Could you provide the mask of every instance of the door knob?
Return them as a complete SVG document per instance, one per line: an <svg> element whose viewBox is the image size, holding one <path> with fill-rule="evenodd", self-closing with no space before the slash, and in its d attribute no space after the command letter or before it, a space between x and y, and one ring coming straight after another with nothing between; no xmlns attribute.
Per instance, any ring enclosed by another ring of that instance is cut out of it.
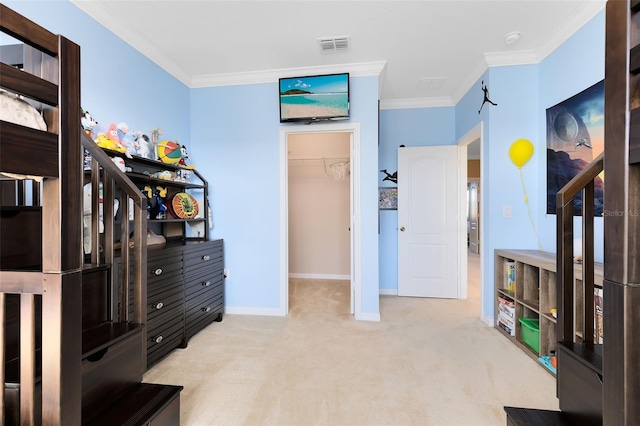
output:
<svg viewBox="0 0 640 426"><path fill-rule="evenodd" d="M403 232L405 231L405 227L401 226L403 227L400 227L400 231Z"/></svg>

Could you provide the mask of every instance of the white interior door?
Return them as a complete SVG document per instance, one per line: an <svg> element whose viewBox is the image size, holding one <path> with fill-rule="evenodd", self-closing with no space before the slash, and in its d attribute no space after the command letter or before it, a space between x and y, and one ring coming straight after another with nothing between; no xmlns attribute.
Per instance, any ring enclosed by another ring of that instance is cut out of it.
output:
<svg viewBox="0 0 640 426"><path fill-rule="evenodd" d="M459 298L459 263L460 241L467 236L461 233L461 226L458 166L458 146L434 146L432 147L399 147L398 157L398 296L406 296L452 298Z"/></svg>

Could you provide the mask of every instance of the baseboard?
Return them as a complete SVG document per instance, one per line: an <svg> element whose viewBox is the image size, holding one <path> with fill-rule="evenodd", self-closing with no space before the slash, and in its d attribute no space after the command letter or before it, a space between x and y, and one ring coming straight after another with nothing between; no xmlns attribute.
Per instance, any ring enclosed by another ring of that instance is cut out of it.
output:
<svg viewBox="0 0 640 426"><path fill-rule="evenodd" d="M484 322L487 326L492 327L494 327L494 319L493 317L489 317L482 315L481 318L482 322Z"/></svg>
<svg viewBox="0 0 640 426"><path fill-rule="evenodd" d="M396 289L381 289L383 288L379 289L379 294L382 295L397 296L398 294L398 290Z"/></svg>
<svg viewBox="0 0 640 426"><path fill-rule="evenodd" d="M351 280L351 275L327 274L323 274L301 273L289 273L289 278L300 279L311 279L334 280Z"/></svg>
<svg viewBox="0 0 640 426"><path fill-rule="evenodd" d="M381 320L380 314L370 313L356 313L355 315L355 319L361 321L369 321L380 322Z"/></svg>
<svg viewBox="0 0 640 426"><path fill-rule="evenodd" d="M266 316L284 316L281 309L277 308L262 308L240 307L233 307L225 306L225 314L238 315Z"/></svg>

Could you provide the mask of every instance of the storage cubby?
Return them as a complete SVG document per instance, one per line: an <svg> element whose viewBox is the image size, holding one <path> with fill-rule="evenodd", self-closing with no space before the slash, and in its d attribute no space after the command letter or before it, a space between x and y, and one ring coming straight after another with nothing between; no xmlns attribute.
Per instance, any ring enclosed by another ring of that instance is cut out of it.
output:
<svg viewBox="0 0 640 426"><path fill-rule="evenodd" d="M541 357L554 355L557 349L556 326L556 318L553 313L557 308L556 265L556 254L534 250L495 250L495 285L496 293L495 316L496 320L495 327L504 335L531 357L537 360ZM575 301L582 300L583 293L581 280L582 268L580 264L575 264L574 277L574 307L577 335L580 331L577 318L582 318L583 306ZM513 324L515 328L514 333L509 333L500 323L500 307L501 301L508 300L512 302L515 314ZM531 327L524 330L520 318L538 320L538 331L537 342L531 342ZM602 264L595 264L595 281L597 285L602 283ZM515 282L510 290L508 275L510 265L515 265ZM536 352L531 346L538 347ZM525 335L523 339L523 330Z"/></svg>

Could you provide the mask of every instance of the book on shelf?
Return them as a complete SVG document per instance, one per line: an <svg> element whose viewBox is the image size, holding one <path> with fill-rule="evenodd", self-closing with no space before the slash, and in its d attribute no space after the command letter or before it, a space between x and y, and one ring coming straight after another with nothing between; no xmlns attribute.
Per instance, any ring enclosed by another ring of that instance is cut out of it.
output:
<svg viewBox="0 0 640 426"><path fill-rule="evenodd" d="M599 287L595 287L594 290L594 342L598 344L603 344L603 289Z"/></svg>
<svg viewBox="0 0 640 426"><path fill-rule="evenodd" d="M505 274L506 290L511 292L515 291L515 283L516 285L515 276L515 261L511 260L507 260L504 264L505 270Z"/></svg>
<svg viewBox="0 0 640 426"><path fill-rule="evenodd" d="M507 325L506 325L499 320L498 319L497 325L504 331L508 334L512 336L515 336L515 327L510 327Z"/></svg>
<svg viewBox="0 0 640 426"><path fill-rule="evenodd" d="M500 304L499 307L498 312L499 310L499 315L505 315L503 316L513 319L515 322L515 308L513 308Z"/></svg>
<svg viewBox="0 0 640 426"><path fill-rule="evenodd" d="M507 306L511 308L515 307L515 303L513 301L499 296L498 299L499 304L502 305Z"/></svg>

